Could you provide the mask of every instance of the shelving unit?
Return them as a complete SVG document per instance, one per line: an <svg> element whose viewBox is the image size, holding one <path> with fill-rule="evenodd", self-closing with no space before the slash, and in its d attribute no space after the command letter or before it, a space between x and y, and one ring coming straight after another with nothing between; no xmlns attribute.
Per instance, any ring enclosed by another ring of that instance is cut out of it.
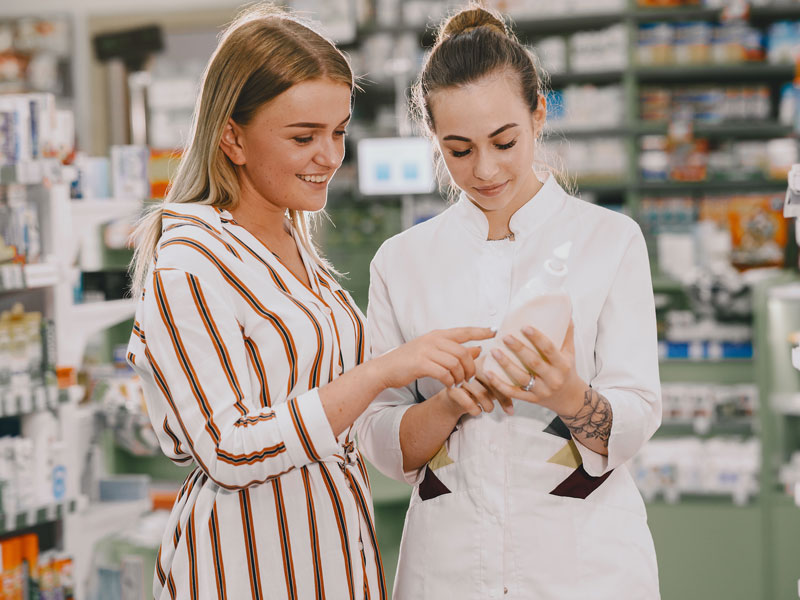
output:
<svg viewBox="0 0 800 600"><path fill-rule="evenodd" d="M36 202L40 219L43 263L4 265L0 270L0 308L5 309L18 302L39 311L55 323L55 366L76 370L81 367L86 342L92 335L133 316L135 309L135 299L79 304L74 302L74 286L80 276L76 261L81 249L81 240L101 224L120 218L134 216L142 210L142 203L109 199L90 201L70 200L70 182L75 173L54 160L36 160L0 168L0 185L25 185L31 202ZM0 388L0 422L16 424L4 430L25 434L26 427L47 413L57 414L56 430L65 450L61 464L65 467L64 486L65 500L0 515L0 539L13 537L24 531L35 531L46 545L71 552L78 575L85 576L91 564L92 546L85 543L109 528L129 523L151 507L149 499L130 506L89 506L86 496L81 495L80 484L85 459L76 449L86 445L85 433L77 427L78 400L83 396L83 389L75 385L59 391L52 373L42 382L36 382L29 389ZM95 527L102 514L108 515L103 530ZM83 580L76 580L78 588L82 590Z"/></svg>

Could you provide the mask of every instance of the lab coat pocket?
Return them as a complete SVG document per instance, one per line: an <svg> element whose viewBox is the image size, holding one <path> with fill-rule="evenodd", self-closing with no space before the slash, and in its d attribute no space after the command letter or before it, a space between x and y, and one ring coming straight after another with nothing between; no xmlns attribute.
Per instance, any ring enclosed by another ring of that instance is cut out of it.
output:
<svg viewBox="0 0 800 600"><path fill-rule="evenodd" d="M456 491L424 501L414 498L407 514L403 534L393 595L394 600L415 600L468 597L472 590L480 589L480 575L473 565L479 565L481 544L480 536L481 526L479 515L469 491Z"/></svg>
<svg viewBox="0 0 800 600"><path fill-rule="evenodd" d="M582 574L587 587L595 590L597 600L659 600L657 561L651 535L645 517L630 511L599 503L575 500L577 510L573 514L577 534L578 556L582 557ZM578 508L577 503L584 504Z"/></svg>

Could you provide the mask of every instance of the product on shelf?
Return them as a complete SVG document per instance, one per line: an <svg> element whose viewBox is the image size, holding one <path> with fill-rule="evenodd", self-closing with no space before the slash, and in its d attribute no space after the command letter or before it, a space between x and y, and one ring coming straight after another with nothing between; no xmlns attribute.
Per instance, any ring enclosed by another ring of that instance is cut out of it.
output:
<svg viewBox="0 0 800 600"><path fill-rule="evenodd" d="M644 135L640 140L639 170L643 181L677 181L681 182L770 180L777 181L785 178L791 165L799 159L797 141L792 138L779 138L767 140L713 142L704 138L695 138L690 135L678 138L661 135Z"/></svg>
<svg viewBox="0 0 800 600"><path fill-rule="evenodd" d="M624 119L624 99L622 86L612 85L600 87L589 85L568 86L562 90L554 90L547 95L547 126L557 130L580 129L585 130L606 127L621 127ZM597 107L604 107L599 113Z"/></svg>
<svg viewBox="0 0 800 600"><path fill-rule="evenodd" d="M555 137L545 141L541 146L542 150L541 155L547 157L552 156L557 165L562 163L569 176L575 177L580 181L586 183L608 181L620 181L625 178L627 170L627 153L624 141L620 138L610 137L598 137L576 143L570 142L568 134L566 140Z"/></svg>
<svg viewBox="0 0 800 600"><path fill-rule="evenodd" d="M571 72L592 72L622 70L626 68L628 61L628 37L626 27L620 24L602 30L581 32L571 35L568 40L570 68Z"/></svg>
<svg viewBox="0 0 800 600"><path fill-rule="evenodd" d="M665 439L658 438L650 440L633 459L631 471L643 496L649 501L660 495L668 502L676 502L686 495L721 495L730 496L735 504L745 504L758 493L758 477L760 462L760 442L756 439L747 439L719 437L706 440L693 437Z"/></svg>
<svg viewBox="0 0 800 600"><path fill-rule="evenodd" d="M733 121L765 121L771 116L770 91L768 86L698 86L671 88L661 86L643 87L639 92L640 114L641 120L647 122L667 122L676 116L688 114L695 123L716 124Z"/></svg>
<svg viewBox="0 0 800 600"><path fill-rule="evenodd" d="M38 263L42 253L42 249L39 213L37 203L32 199L28 197L26 186L15 184L0 187L0 265L11 262L20 264Z"/></svg>
<svg viewBox="0 0 800 600"><path fill-rule="evenodd" d="M720 64L764 61L765 56L761 31L740 21L714 24L702 21L676 23L668 22L643 23L639 26L637 45L635 55L638 64L644 66Z"/></svg>
<svg viewBox="0 0 800 600"><path fill-rule="evenodd" d="M74 600L73 567L72 558L62 553L51 550L40 552L39 540L36 534L25 534L20 536L15 536L0 542L0 599L5 600L35 600L43 599Z"/></svg>
<svg viewBox="0 0 800 600"><path fill-rule="evenodd" d="M663 420L662 425L690 423L701 433L707 432L708 428L716 424L723 424L747 418L751 424L758 407L758 388L753 384L729 385L686 383L663 383L662 388Z"/></svg>

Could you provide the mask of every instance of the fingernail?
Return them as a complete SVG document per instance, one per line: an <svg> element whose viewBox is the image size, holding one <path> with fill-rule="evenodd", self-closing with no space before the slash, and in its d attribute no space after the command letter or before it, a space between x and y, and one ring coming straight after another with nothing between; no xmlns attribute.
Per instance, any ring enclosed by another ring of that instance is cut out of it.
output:
<svg viewBox="0 0 800 600"><path fill-rule="evenodd" d="M508 344L512 344L516 341L514 337L510 335L508 335L503 338L504 343Z"/></svg>
<svg viewBox="0 0 800 600"><path fill-rule="evenodd" d="M491 353L494 358L498 360L500 360L503 358L503 354L500 350L496 349L492 349Z"/></svg>
<svg viewBox="0 0 800 600"><path fill-rule="evenodd" d="M527 326L523 328L523 332L528 335L533 335L535 332L533 328L529 326Z"/></svg>
<svg viewBox="0 0 800 600"><path fill-rule="evenodd" d="M492 372L487 372L486 376L490 381L494 381L495 379L495 377Z"/></svg>
<svg viewBox="0 0 800 600"><path fill-rule="evenodd" d="M506 415L513 416L514 412L513 406L509 406L505 408Z"/></svg>

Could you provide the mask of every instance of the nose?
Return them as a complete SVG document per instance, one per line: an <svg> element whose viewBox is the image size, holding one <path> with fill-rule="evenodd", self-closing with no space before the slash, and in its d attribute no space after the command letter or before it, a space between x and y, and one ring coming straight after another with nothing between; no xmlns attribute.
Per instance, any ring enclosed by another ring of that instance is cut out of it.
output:
<svg viewBox="0 0 800 600"><path fill-rule="evenodd" d="M322 140L314 160L318 164L327 168L337 168L341 163L344 157L344 145L337 139Z"/></svg>
<svg viewBox="0 0 800 600"><path fill-rule="evenodd" d="M489 153L482 152L477 154L473 169L473 173L476 178L483 180L490 181L498 171L497 163Z"/></svg>

